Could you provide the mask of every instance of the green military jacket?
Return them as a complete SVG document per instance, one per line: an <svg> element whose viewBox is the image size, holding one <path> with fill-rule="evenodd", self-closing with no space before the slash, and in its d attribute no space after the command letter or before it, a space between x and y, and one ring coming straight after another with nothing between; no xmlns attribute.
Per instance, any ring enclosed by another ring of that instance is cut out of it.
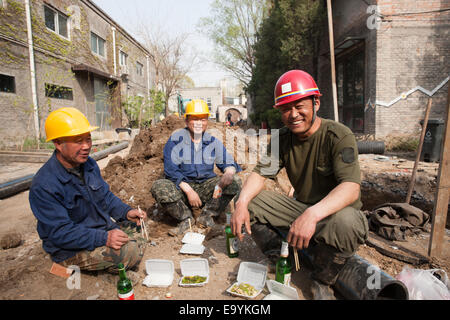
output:
<svg viewBox="0 0 450 320"><path fill-rule="evenodd" d="M320 201L330 193L339 183L348 182L361 183L361 177L358 156L358 150L355 137L351 130L343 124L323 118L320 128L312 135L305 140L300 140L286 127L282 128L278 134L272 134L271 141L268 147L267 155L261 159L253 171L264 177L274 179L281 169L285 167L289 179L295 190L295 199L303 203L312 205ZM359 210L362 205L360 197L351 206ZM276 143L279 147L277 157Z"/></svg>

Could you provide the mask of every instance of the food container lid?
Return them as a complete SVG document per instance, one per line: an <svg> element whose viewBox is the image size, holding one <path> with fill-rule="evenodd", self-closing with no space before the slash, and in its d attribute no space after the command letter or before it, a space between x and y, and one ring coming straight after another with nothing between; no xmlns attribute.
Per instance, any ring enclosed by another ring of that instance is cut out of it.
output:
<svg viewBox="0 0 450 320"><path fill-rule="evenodd" d="M185 243L180 250L180 253L185 254L202 255L205 249L205 247L201 244L195 244Z"/></svg>
<svg viewBox="0 0 450 320"><path fill-rule="evenodd" d="M182 240L183 243L195 244L199 245L202 244L203 240L205 239L205 235L198 233L189 232L185 234Z"/></svg>
<svg viewBox="0 0 450 320"><path fill-rule="evenodd" d="M268 280L267 282L267 286L270 293L270 294L265 297L264 300L299 300L298 292L295 288L288 286L274 280Z"/></svg>
<svg viewBox="0 0 450 320"><path fill-rule="evenodd" d="M255 287L255 289L260 290L264 287L266 280L267 271L267 267L261 264L250 262L241 262L238 273L237 278L238 283L243 283L241 282L247 283Z"/></svg>
<svg viewBox="0 0 450 320"><path fill-rule="evenodd" d="M144 280L143 284L150 287L155 286L160 286L162 287L171 285L173 281L174 266L173 262L169 260L155 259L150 259L145 261L146 271L147 275Z"/></svg>
<svg viewBox="0 0 450 320"><path fill-rule="evenodd" d="M182 275L185 276L192 276L196 275L205 277L209 275L209 264L207 259L201 258L193 258L191 259L185 259L180 261L180 266Z"/></svg>

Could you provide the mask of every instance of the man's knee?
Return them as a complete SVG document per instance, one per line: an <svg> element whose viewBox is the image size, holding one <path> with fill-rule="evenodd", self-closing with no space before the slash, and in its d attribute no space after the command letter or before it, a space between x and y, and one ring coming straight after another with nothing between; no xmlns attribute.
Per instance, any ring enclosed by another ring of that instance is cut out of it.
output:
<svg viewBox="0 0 450 320"><path fill-rule="evenodd" d="M183 198L182 192L176 188L175 184L171 181L166 179L161 179L154 182L152 186L151 191L153 197L158 203L162 204L175 202Z"/></svg>
<svg viewBox="0 0 450 320"><path fill-rule="evenodd" d="M359 210L350 207L346 207L330 217L325 222L324 220L325 225L319 232L316 238L319 242L323 242L335 248L341 252L352 253L356 251L360 244L363 244L367 238L368 234L368 226L367 221L363 213Z"/></svg>

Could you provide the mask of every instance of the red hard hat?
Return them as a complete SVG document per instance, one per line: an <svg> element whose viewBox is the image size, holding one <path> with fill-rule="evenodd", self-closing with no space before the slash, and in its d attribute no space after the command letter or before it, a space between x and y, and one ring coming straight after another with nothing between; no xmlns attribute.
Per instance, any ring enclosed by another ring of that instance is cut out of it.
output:
<svg viewBox="0 0 450 320"><path fill-rule="evenodd" d="M320 92L314 80L310 74L301 70L292 70L283 74L279 79L276 84L274 93L275 97L275 103L274 108L278 108L280 106L305 97L312 96L321 96Z"/></svg>

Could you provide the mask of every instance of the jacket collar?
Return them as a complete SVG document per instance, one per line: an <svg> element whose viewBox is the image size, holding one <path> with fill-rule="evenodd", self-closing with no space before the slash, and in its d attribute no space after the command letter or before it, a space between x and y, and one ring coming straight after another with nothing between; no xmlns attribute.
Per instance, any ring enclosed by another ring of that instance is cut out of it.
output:
<svg viewBox="0 0 450 320"><path fill-rule="evenodd" d="M59 180L64 184L68 183L68 182L75 176L70 173L67 170L60 162L57 158L56 155L56 149L49 160L49 164L52 171ZM94 161L90 158L88 158L88 161L83 165L83 169L85 173L88 171L92 171L94 168L92 161ZM85 176L86 178L86 173Z"/></svg>
<svg viewBox="0 0 450 320"><path fill-rule="evenodd" d="M192 142L189 131L187 128L184 128L182 133L183 141L185 144L190 145L192 144ZM213 142L213 136L208 133L209 132L204 132L202 136L202 144L204 145L208 145Z"/></svg>

